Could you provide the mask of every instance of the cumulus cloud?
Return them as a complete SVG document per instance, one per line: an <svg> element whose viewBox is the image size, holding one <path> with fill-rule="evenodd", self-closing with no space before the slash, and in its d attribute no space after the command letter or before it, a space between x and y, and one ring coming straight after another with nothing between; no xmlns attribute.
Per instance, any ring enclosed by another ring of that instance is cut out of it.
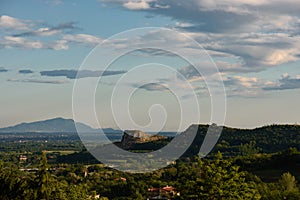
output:
<svg viewBox="0 0 300 200"><path fill-rule="evenodd" d="M224 80L225 85L230 86L242 86L242 87L250 89L250 88L259 87L261 86L261 83L257 77L250 77L236 76L232 76L234 77L229 77Z"/></svg>
<svg viewBox="0 0 300 200"><path fill-rule="evenodd" d="M53 70L49 71L42 71L39 73L43 76L50 76L52 77L63 76L69 79L75 79L92 77L109 76L121 74L126 73L126 71L99 71L83 70L79 71L75 70Z"/></svg>
<svg viewBox="0 0 300 200"><path fill-rule="evenodd" d="M191 98L195 96L202 97L210 95L207 85L204 78L201 75L200 77L198 72L194 72L194 68L188 66L177 71L178 75L177 76L155 81L152 83L147 83L141 84L131 83L130 86L136 88L145 90L151 92L153 91L158 92L170 92L170 89L175 89L176 91L180 91L180 98L186 99ZM219 81L221 75L225 88L227 97L237 97L250 98L254 97L263 96L266 90L270 90L274 88L274 86L279 87L276 83L256 77L250 76L235 75L231 76L225 73L221 73L219 74L211 74L208 78L211 83ZM215 88L215 92L219 92L218 89L223 89L219 88ZM300 81L300 75L299 77L299 83Z"/></svg>
<svg viewBox="0 0 300 200"><path fill-rule="evenodd" d="M228 8L232 8L231 2L227 2L228 9L225 9L226 5L216 5L217 2L212 3L206 0L198 0L186 1L178 3L177 1L169 0L156 0L148 1L142 0L138 1L126 0L118 0L111 3L120 3L124 7L128 9L142 10L147 11L151 13L167 16L176 20L180 22L189 23L193 26L185 27L190 30L194 30L209 31L220 32L216 30L230 30L244 23L250 23L257 17L250 14L235 12L232 11ZM104 0L106 2L110 1ZM218 8L223 8L222 10ZM124 6L129 5L131 6ZM225 19L227 20L220 20Z"/></svg>
<svg viewBox="0 0 300 200"><path fill-rule="evenodd" d="M217 65L221 71L232 72L241 72L245 73L250 72L258 72L274 66L292 62L299 60L300 50L300 36L291 36L285 33L245 33L241 34L237 33L232 33L220 34L212 33L208 34L199 32L200 33L193 33L189 32L184 35L190 36L196 40L206 51L210 55L216 58L222 58L222 61L215 60ZM138 37L134 38L129 41L123 40L110 41L111 45L109 47L120 49L129 44L136 49L141 49L137 52L155 56L175 56L179 49L190 55L199 57L199 49L195 49L193 44L183 36L178 38L178 34L167 34L163 31L157 30ZM163 46L174 51L168 52L163 50L159 50L148 48L145 49L141 44L145 44L145 41L151 41L151 44L155 44ZM206 53L203 49L202 54ZM225 60L231 60L229 62Z"/></svg>
<svg viewBox="0 0 300 200"><path fill-rule="evenodd" d="M244 34L224 35L223 39L218 37L212 37L212 39L215 38L214 46L209 46L209 42L205 47L210 48L216 51L220 51L228 53L237 58L241 59L241 63L246 67L250 67L257 71L270 67L286 63L293 62L299 59L299 50L300 44L299 37L290 37L290 35L285 33L248 33Z"/></svg>
<svg viewBox="0 0 300 200"><path fill-rule="evenodd" d="M190 25L183 28L193 31L224 32L232 32L236 31L243 32L247 32L250 30L256 31L256 29L264 28L283 29L281 21L284 21L284 25L292 29L298 19L293 16L299 16L299 12L294 8L299 8L300 4L299 2L290 0L283 2L275 0L251 1L233 0L235 1L197 0L186 1L178 3L177 1L169 0L152 0L151 2L147 1L146 2L148 6L143 9L148 11L148 12L167 16L183 23L187 23ZM130 0L119 0L114 2L118 2L123 5L132 1ZM158 5L163 5L164 9L160 9ZM142 1L134 1L141 4Z"/></svg>
<svg viewBox="0 0 300 200"><path fill-rule="evenodd" d="M300 29L300 14L299 12L300 2L289 0L285 1L273 0L264 0L260 1L256 0L247 1L237 0L230 1L204 0L196 0L179 2L171 0L153 0L149 1L133 1L137 4L145 4L144 8L134 10L143 10L148 15L161 15L166 16L175 21L173 28L179 29L197 40L210 54L222 57L228 57L236 59L238 63L234 66L246 72L266 70L266 68L299 60L300 50L300 39L299 35ZM130 0L118 0L114 1L100 0L109 3L118 4L124 7L124 5L133 2ZM174 43L176 43L175 38L170 38ZM125 7L127 9L133 9Z"/></svg>
<svg viewBox="0 0 300 200"><path fill-rule="evenodd" d="M28 30L33 25L27 22L30 22L28 21L19 19L11 17L12 16L3 15L1 16L0 17L0 28L6 29L19 30Z"/></svg>
<svg viewBox="0 0 300 200"><path fill-rule="evenodd" d="M38 49L43 47L43 46L42 42L38 41L30 41L20 37L6 36L0 41L0 45L6 48L18 47L27 48Z"/></svg>
<svg viewBox="0 0 300 200"><path fill-rule="evenodd" d="M232 76L227 73L226 65L229 63L220 62L219 65L225 65L225 67L220 68L220 72L212 73L210 74L206 72L205 73L207 77L203 77L200 73L208 67L210 67L209 63L203 63L204 67L203 67L202 71L198 72L195 67L191 66L182 67L178 71L178 78L183 77L188 82L193 85L193 89L198 91L197 93L205 94L207 87L205 81L213 82L222 81L226 89L226 92L229 97L231 96L252 97L262 94L262 88L269 85L271 83L256 77L250 77L238 75L232 75ZM230 71L233 69L228 70ZM207 64L207 66L204 65Z"/></svg>
<svg viewBox="0 0 300 200"><path fill-rule="evenodd" d="M68 46L66 41L61 40L50 42L44 42L37 40L29 40L25 38L21 37L6 36L2 39L0 39L0 48L8 48L6 49L14 48L33 49L46 49L63 50L68 49Z"/></svg>
<svg viewBox="0 0 300 200"><path fill-rule="evenodd" d="M273 83L269 86L262 88L265 90L280 90L295 89L299 89L300 87L300 76L292 77L286 73L285 75L284 73L277 83L271 82Z"/></svg>
<svg viewBox="0 0 300 200"><path fill-rule="evenodd" d="M169 5L162 3L157 2L159 1L153 0L130 0L128 1L118 1L116 2L122 3L123 7L130 10L139 10L156 9L160 9L169 8Z"/></svg>
<svg viewBox="0 0 300 200"><path fill-rule="evenodd" d="M22 69L24 70L19 70L19 73L22 74L31 74L34 72L32 70L26 69Z"/></svg>
<svg viewBox="0 0 300 200"><path fill-rule="evenodd" d="M235 76L224 77L224 83L226 87L227 95L228 97L232 96L249 97L255 97L264 95L266 91L280 90L295 89L299 89L300 87L300 76L292 77L286 73L287 74L283 74L281 78L277 81L270 81L255 77Z"/></svg>
<svg viewBox="0 0 300 200"><path fill-rule="evenodd" d="M263 87L266 83L267 82L263 80L256 77L235 76L226 76L222 79L224 79L224 83L226 90L227 96L230 97L234 96L247 97L254 97L258 96L262 94L262 90L261 87Z"/></svg>
<svg viewBox="0 0 300 200"><path fill-rule="evenodd" d="M91 45L96 45L102 42L103 40L100 38L92 35L84 34L78 34L70 35L72 34L67 34L62 37L62 40L69 42L76 43Z"/></svg>
<svg viewBox="0 0 300 200"><path fill-rule="evenodd" d="M32 79L7 79L7 81L12 82L30 83L37 83L52 84L64 84L69 83L68 81L64 80L48 80Z"/></svg>
<svg viewBox="0 0 300 200"><path fill-rule="evenodd" d="M72 32L76 30L81 30L77 27L75 22L69 22L63 23L53 26L45 26L44 22L42 27L40 22L33 23L32 21L26 20L17 19L9 16L4 15L0 17L0 28L4 28L8 30L4 36L0 40L0 48L4 48L9 49L13 48L36 49L46 49L61 50L65 50L69 49L69 44L81 44L90 46L94 46L100 43L102 39L96 36L80 33L82 34L73 34ZM47 37L47 40L40 38L42 37ZM35 37L33 39L28 37Z"/></svg>
<svg viewBox="0 0 300 200"><path fill-rule="evenodd" d="M132 1L125 2L124 1L123 6L128 9L135 10L149 9L151 7L149 3L149 1L145 0L132 0L134 1L130 0Z"/></svg>
<svg viewBox="0 0 300 200"><path fill-rule="evenodd" d="M272 52L267 56L265 60L266 64L271 65L277 65L294 61L298 60L299 56L299 50L297 49L288 49L286 50L276 50Z"/></svg>

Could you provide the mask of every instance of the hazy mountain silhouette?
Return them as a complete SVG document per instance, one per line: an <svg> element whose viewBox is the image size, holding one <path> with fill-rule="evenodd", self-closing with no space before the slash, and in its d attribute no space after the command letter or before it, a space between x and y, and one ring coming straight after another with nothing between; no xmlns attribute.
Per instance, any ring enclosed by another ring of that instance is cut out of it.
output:
<svg viewBox="0 0 300 200"><path fill-rule="evenodd" d="M95 132L99 131L98 130L91 127L82 123L76 122L73 119L55 118L54 119L50 119L42 121L38 121L29 123L22 123L17 125L4 128L0 128L0 132L5 133L3 132L10 133L18 133L33 132L37 132L58 133L67 132L72 133L72 132L76 133L77 132L76 128L77 125L77 129L83 132L91 133ZM107 129L103 129L104 132L117 133L122 133L122 131L109 128L105 128Z"/></svg>

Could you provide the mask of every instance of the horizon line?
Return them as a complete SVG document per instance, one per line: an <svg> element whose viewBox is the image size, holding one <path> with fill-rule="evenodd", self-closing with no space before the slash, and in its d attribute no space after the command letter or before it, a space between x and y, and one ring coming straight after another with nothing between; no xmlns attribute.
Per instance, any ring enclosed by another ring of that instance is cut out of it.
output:
<svg viewBox="0 0 300 200"><path fill-rule="evenodd" d="M13 125L6 126L4 127L0 127L0 129L10 128L23 124L28 124L32 123L39 122L47 121L57 119L67 120L71 120L76 123L80 123L90 127L90 128L95 129L113 129L115 130L126 131L115 127L94 127L90 125L86 124L82 122L77 122L73 119L71 118L57 117L53 117L55 118L40 119L40 120L25 122L20 122ZM239 127L227 125L219 125L215 123L210 123L212 124L206 123L198 123L200 124L191 123L188 127L192 126L193 125L211 125L215 124L218 126L222 126L222 127L239 129L246 130L252 130L254 129L277 125L278 126L290 125L291 126L299 126L300 124L299 125L296 121L295 123L274 123L256 126L254 127ZM165 131L160 131L163 132L178 132L174 130L163 130ZM148 131L143 131L146 132L155 132L157 131L146 130ZM128 128L125 130L137 130L135 129L128 129ZM181 130L180 132L182 132Z"/></svg>

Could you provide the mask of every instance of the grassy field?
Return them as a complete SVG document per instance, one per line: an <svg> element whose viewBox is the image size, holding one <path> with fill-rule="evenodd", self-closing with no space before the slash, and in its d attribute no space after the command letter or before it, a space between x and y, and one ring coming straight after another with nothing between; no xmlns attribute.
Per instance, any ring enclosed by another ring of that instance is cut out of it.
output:
<svg viewBox="0 0 300 200"><path fill-rule="evenodd" d="M47 154L52 154L59 153L61 155L67 155L72 154L77 152L78 151L68 150L54 150L52 151L46 151Z"/></svg>

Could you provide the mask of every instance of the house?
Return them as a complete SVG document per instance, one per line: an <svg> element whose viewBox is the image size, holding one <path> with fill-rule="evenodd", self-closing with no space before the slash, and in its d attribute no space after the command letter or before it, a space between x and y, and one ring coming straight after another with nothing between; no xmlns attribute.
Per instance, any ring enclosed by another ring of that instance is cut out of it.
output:
<svg viewBox="0 0 300 200"><path fill-rule="evenodd" d="M23 155L20 155L19 157L19 161L22 162L26 162L27 160L27 156Z"/></svg>
<svg viewBox="0 0 300 200"><path fill-rule="evenodd" d="M120 181L127 181L127 179L123 177L119 177L121 178L116 178L113 180Z"/></svg>
<svg viewBox="0 0 300 200"><path fill-rule="evenodd" d="M160 188L148 188L148 196L147 200L168 200L173 196L178 195L176 196L180 196L180 193L176 192L175 188L167 185L167 186Z"/></svg>

